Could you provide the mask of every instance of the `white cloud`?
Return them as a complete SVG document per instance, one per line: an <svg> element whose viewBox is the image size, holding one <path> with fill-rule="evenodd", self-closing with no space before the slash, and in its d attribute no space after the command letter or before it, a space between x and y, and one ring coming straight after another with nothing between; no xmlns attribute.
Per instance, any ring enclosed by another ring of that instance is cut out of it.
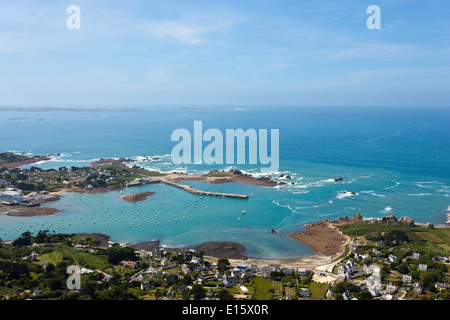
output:
<svg viewBox="0 0 450 320"><path fill-rule="evenodd" d="M156 36L164 38L166 37L191 45L196 45L201 43L205 41L205 37L206 33L213 31L215 27L209 26L201 26L189 25L182 21L163 21L156 23L151 23L146 27L147 31Z"/></svg>
<svg viewBox="0 0 450 320"><path fill-rule="evenodd" d="M197 45L205 42L210 38L222 32L225 32L245 20L245 19L241 17L231 16L225 13L221 14L216 12L216 13L206 16L201 14L196 16L174 20L150 21L145 21L138 24L138 28L158 38L173 40L190 45Z"/></svg>

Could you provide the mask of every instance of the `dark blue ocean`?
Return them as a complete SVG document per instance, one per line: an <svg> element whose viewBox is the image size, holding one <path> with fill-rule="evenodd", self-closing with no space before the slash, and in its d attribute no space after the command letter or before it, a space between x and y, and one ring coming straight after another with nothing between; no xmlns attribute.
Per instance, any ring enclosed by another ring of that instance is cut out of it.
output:
<svg viewBox="0 0 450 320"><path fill-rule="evenodd" d="M143 202L132 204L123 202L118 191L107 194L68 194L61 200L50 205L65 211L54 216L24 217L0 216L0 237L5 240L13 239L26 230L36 231L43 228L60 232L102 232L111 235L112 240L120 242L135 242L158 239L168 246L191 246L207 241L236 241L246 246L248 255L258 258L291 258L312 254L311 248L287 237L289 232L302 230L300 225L324 219L355 215L359 211L364 218L379 217L392 212L396 217L409 216L419 223L446 224L450 210L450 109L362 108L232 107L207 108L179 107L164 107L138 108L134 111L119 109L93 109L65 111L0 111L0 151L24 152L31 155L60 154L48 161L37 165L43 168L58 168L62 166L84 166L97 159L111 157L128 157L138 160L137 164L148 168L166 172L179 171L190 173L207 172L214 169L231 169L232 165L173 165L170 154L176 143L171 141L171 133L178 128L184 128L193 133L194 121L202 121L203 129L216 128L225 133L225 129L278 129L280 134L279 156L280 166L271 176L288 175L293 179L281 179L289 184L280 187L267 188L236 183L215 185L204 182L189 182L199 189L248 194L251 199L245 200L199 197L162 185L151 185L125 190L125 194L152 189L156 194ZM260 175L260 164L234 166L248 173ZM157 156L159 161L142 161L144 156ZM277 234L269 233L272 228L279 230ZM343 182L335 182L334 178L343 178Z"/></svg>

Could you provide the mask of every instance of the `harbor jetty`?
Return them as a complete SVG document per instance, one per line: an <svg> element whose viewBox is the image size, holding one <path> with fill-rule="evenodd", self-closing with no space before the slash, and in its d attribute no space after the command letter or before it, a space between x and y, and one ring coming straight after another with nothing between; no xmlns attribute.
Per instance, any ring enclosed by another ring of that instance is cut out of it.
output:
<svg viewBox="0 0 450 320"><path fill-rule="evenodd" d="M127 183L126 186L129 187L142 185L154 183L159 183L160 181L160 180L155 178L149 177L143 177L141 178L137 178L132 181Z"/></svg>
<svg viewBox="0 0 450 320"><path fill-rule="evenodd" d="M183 190L190 193L198 195L213 196L227 198L249 199L248 195L234 194L217 192L205 191L196 189L190 186L181 184L166 180L162 180L159 182L169 185Z"/></svg>

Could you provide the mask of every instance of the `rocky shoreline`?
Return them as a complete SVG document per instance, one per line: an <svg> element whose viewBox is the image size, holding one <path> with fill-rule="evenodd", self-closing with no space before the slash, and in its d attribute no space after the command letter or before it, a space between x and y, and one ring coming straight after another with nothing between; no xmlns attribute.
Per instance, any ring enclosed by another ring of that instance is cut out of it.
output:
<svg viewBox="0 0 450 320"><path fill-rule="evenodd" d="M33 204L22 204L20 203L16 205L8 205L0 204L0 214L12 216L18 216L25 217L43 215L53 215L62 211L58 209L49 207L42 207L39 205L59 200L61 197L56 194L52 195L49 195L42 199L33 200Z"/></svg>
<svg viewBox="0 0 450 320"><path fill-rule="evenodd" d="M245 174L239 170L233 169L228 171L223 171L213 170L208 173L204 174L197 174L175 173L170 173L164 176L159 177L159 179L177 182L184 181L207 181L212 184L217 184L237 182L252 185L256 185L266 187L273 187L283 183L281 182L275 181L268 177L255 177L249 174Z"/></svg>
<svg viewBox="0 0 450 320"><path fill-rule="evenodd" d="M9 170L21 167L22 166L28 165L39 162L43 161L47 161L50 160L52 155L47 155L49 156L37 156L29 157L26 159L19 161L4 163L0 165L0 167L4 167Z"/></svg>
<svg viewBox="0 0 450 320"><path fill-rule="evenodd" d="M289 237L299 241L311 247L317 254L326 256L335 257L339 256L343 251L346 244L350 241L349 237L345 235L328 220L325 220L302 226L306 229L305 232L298 232L290 233Z"/></svg>
<svg viewBox="0 0 450 320"><path fill-rule="evenodd" d="M115 159L107 158L106 159L102 158L98 160L91 163L92 168L93 167L97 167L105 165L124 165L124 163L134 162L137 161L129 158L120 157L119 159Z"/></svg>
<svg viewBox="0 0 450 320"><path fill-rule="evenodd" d="M245 246L235 242L223 241L217 242L205 242L199 245L194 247L184 248L166 248L166 251L185 252L190 251L188 250L193 249L197 252L204 252L204 255L216 258L239 259L245 260L249 258L241 253L246 250Z"/></svg>
<svg viewBox="0 0 450 320"><path fill-rule="evenodd" d="M55 208L47 207L25 207L19 206L7 208L6 209L3 205L0 209L0 214L2 214L12 216L28 217L32 216L47 215L53 215L57 213L64 212L60 210Z"/></svg>

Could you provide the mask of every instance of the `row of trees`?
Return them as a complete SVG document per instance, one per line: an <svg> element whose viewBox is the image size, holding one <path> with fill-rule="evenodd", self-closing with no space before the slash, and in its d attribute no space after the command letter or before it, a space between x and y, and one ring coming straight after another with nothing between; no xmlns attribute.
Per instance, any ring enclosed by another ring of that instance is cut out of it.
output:
<svg viewBox="0 0 450 320"><path fill-rule="evenodd" d="M37 235L33 237L33 233L29 231L25 232L11 243L15 247L22 247L30 245L34 243L42 244L43 243L52 243L59 242L64 240L71 235L65 234L50 234L48 230L39 230Z"/></svg>

